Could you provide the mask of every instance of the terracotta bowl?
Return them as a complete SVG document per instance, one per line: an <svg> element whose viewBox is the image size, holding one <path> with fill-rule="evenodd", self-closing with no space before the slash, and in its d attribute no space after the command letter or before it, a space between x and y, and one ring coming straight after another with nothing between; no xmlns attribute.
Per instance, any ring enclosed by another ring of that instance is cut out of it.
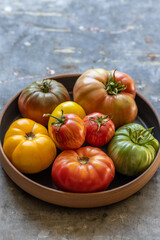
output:
<svg viewBox="0 0 160 240"><path fill-rule="evenodd" d="M4 136L11 123L16 119L21 117L18 107L18 98L21 92L19 92L8 102L1 114L0 119L0 159L3 169L12 180L16 184L25 191L35 197L44 201L54 204L62 206L78 208L87 208L103 206L115 203L122 200L127 198L135 193L141 189L152 177L158 168L160 163L160 150L157 155L157 156L152 164L144 173L139 176L135 178L131 177L126 177L120 174L116 173L115 178L107 190L99 192L91 193L75 193L65 192L57 189L51 179L51 166L44 171L38 174L27 175L23 174L16 169L11 163L4 153L2 148ZM136 102L139 110L138 115L135 121L136 122L141 124L147 128L154 126L154 135L160 142L160 120L158 115L153 107L141 94L137 93L136 96ZM74 84L76 80L81 74L65 74L51 77L64 84L72 97L72 91ZM105 148L102 149L105 151Z"/></svg>

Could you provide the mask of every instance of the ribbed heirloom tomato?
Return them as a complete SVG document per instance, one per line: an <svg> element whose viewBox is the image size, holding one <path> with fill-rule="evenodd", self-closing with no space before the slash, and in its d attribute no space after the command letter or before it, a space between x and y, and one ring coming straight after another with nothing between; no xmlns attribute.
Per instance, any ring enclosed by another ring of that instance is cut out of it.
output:
<svg viewBox="0 0 160 240"><path fill-rule="evenodd" d="M48 131L50 136L53 140L58 148L62 150L63 149L75 149L81 147L85 141L86 131L85 125L82 119L76 114L63 114L63 110L60 117L53 116L52 114L45 114L44 117L46 116L50 116L49 121L48 127ZM50 119L52 118L53 120Z"/></svg>
<svg viewBox="0 0 160 240"><path fill-rule="evenodd" d="M11 124L8 130L5 135L3 146L3 149L6 155L13 165L20 171L28 174L37 173L49 167L52 162L56 156L56 147L53 141L48 135L47 129L43 126L31 120L26 118L22 118L15 121Z"/></svg>
<svg viewBox="0 0 160 240"><path fill-rule="evenodd" d="M158 151L159 147L159 143L157 139L153 137L151 133L152 129L145 129L142 125L135 123L131 123L125 125L121 127L116 131L114 136L110 142L108 146L108 154L112 159L115 165L116 170L120 173L126 175L131 176L135 176L145 171L151 164L154 160Z"/></svg>
<svg viewBox="0 0 160 240"><path fill-rule="evenodd" d="M135 85L133 80L131 77L124 73L116 71L107 71L103 69L92 69L87 71L80 76L75 83L73 90L74 101L81 105L84 109L87 115L94 112L98 112L106 115L110 115L110 116L116 127L116 128L120 126L134 121L135 117L136 119L138 109L134 100L136 93Z"/></svg>
<svg viewBox="0 0 160 240"><path fill-rule="evenodd" d="M67 89L64 86L64 85L57 81L52 79L45 79L43 80L35 81L24 89L22 92L19 97L18 102L19 109L23 117L31 119L43 125L47 126L48 122L48 118L43 118L43 114L47 113L51 114L55 107L61 103L65 101L66 101L70 100L70 96Z"/></svg>
<svg viewBox="0 0 160 240"><path fill-rule="evenodd" d="M65 150L57 156L53 164L52 169L52 178L55 185L61 189L66 191L83 193L99 191L104 190L108 187L114 178L115 174L115 170L113 162L110 157L107 156L101 149L89 146L85 146L75 150Z"/></svg>

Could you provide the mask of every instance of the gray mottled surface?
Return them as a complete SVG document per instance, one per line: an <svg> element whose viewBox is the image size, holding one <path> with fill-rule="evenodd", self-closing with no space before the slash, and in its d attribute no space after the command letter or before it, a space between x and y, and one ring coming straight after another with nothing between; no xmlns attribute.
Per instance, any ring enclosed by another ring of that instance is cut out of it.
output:
<svg viewBox="0 0 160 240"><path fill-rule="evenodd" d="M70 72L75 73L83 72L90 68L102 67L109 70L116 69L131 75L135 82L137 90L142 93L152 104L160 115L160 36L159 32L160 14L160 0L143 0L139 1L119 0L100 0L96 1L88 0L16 0L0 1L0 111L4 108L5 104L21 89L34 81L54 74ZM93 209L69 209L48 204L30 196L17 187L0 167L0 240L40 240L45 239L68 240L78 239L97 240L160 240L160 168L154 176L144 188L133 196L119 203L109 206Z"/></svg>

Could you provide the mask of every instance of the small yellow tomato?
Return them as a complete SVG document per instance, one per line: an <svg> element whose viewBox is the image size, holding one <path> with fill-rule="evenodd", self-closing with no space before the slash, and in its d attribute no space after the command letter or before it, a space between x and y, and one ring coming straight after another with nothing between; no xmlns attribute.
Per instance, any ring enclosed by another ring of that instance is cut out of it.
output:
<svg viewBox="0 0 160 240"><path fill-rule="evenodd" d="M10 126L5 135L3 146L3 149L6 155L13 165L20 171L27 174L38 173L49 167L55 158L57 152L56 147L52 139L48 136L48 132L46 128L40 124L39 124L32 120L26 118L22 118L13 122Z"/></svg>
<svg viewBox="0 0 160 240"><path fill-rule="evenodd" d="M67 114L71 113L76 114L82 119L86 116L86 114L84 110L80 105L73 101L66 101L62 103L57 106L53 111L51 115L59 118L60 116L61 118L62 112L63 110L63 114ZM50 117L48 122L48 126L49 136L50 134L50 127L52 124L52 122L57 121L52 117Z"/></svg>
<svg viewBox="0 0 160 240"><path fill-rule="evenodd" d="M86 116L86 114L84 110L80 105L73 101L66 101L60 104L53 110L52 115L55 116L59 117L62 115L62 111L63 109L63 114L67 114L71 113L76 114L82 119Z"/></svg>

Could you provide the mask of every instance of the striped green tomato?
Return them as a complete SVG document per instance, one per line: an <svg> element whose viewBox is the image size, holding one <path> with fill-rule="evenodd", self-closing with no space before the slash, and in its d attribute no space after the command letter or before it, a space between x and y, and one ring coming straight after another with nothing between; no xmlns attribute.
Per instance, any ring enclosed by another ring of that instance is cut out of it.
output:
<svg viewBox="0 0 160 240"><path fill-rule="evenodd" d="M159 147L159 143L157 139L153 137L152 133L151 132L153 128L147 129L145 129L142 125L135 123L130 123L123 126L116 130L114 137L113 137L108 146L108 154L113 161L114 162L116 171L122 174L129 176L134 176L138 175L146 170L151 164L154 160L158 151Z"/></svg>

